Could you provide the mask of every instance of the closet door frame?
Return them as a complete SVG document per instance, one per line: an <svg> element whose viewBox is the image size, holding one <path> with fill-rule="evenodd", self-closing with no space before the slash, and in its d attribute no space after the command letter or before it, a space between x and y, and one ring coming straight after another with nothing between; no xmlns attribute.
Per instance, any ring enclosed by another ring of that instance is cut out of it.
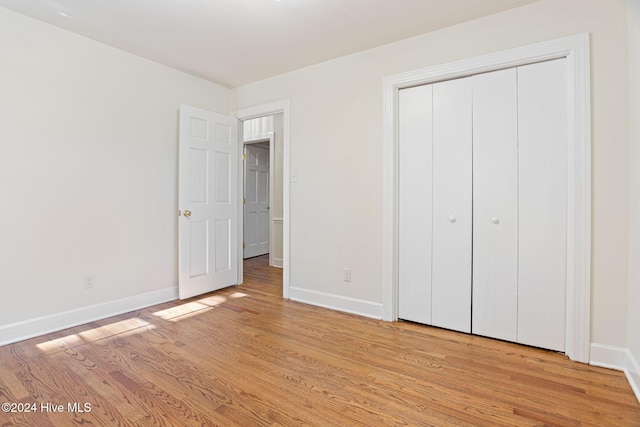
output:
<svg viewBox="0 0 640 427"><path fill-rule="evenodd" d="M581 34L454 62L385 77L383 83L384 108L383 165L383 320L398 321L398 100L398 91L403 88L442 81L471 75L560 58L567 58L567 79L569 91L567 118L568 123L567 182L567 264L566 355L572 360L588 363L590 344L591 194L590 73L590 34Z"/></svg>

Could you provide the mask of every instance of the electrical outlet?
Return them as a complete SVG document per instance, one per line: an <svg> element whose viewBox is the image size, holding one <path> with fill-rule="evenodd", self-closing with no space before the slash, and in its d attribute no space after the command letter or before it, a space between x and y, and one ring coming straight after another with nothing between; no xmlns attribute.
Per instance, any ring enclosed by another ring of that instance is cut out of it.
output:
<svg viewBox="0 0 640 427"><path fill-rule="evenodd" d="M95 284L93 275L86 275L84 279L84 288L87 289L94 288Z"/></svg>
<svg viewBox="0 0 640 427"><path fill-rule="evenodd" d="M349 268L344 268L344 275L343 280L346 282L350 282L351 280L351 269Z"/></svg>

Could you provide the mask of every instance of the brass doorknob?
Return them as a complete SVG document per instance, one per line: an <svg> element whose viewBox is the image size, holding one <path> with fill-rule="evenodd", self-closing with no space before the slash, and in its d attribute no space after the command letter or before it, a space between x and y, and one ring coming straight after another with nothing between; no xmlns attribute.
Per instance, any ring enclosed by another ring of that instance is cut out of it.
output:
<svg viewBox="0 0 640 427"><path fill-rule="evenodd" d="M183 213L184 216L188 218L189 217L191 216L191 211L187 210L186 209Z"/></svg>

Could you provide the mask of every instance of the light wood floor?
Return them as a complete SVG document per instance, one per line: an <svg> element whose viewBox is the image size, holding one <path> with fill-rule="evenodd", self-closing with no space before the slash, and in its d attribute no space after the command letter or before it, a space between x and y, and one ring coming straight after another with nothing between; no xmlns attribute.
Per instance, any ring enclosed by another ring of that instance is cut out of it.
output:
<svg viewBox="0 0 640 427"><path fill-rule="evenodd" d="M0 412L0 425L47 426L97 425L252 426L270 425L361 426L640 426L640 407L622 373L568 361L564 356L545 351L404 322L387 323L297 303L281 299L281 270L268 268L266 256L246 261L245 284L184 302L176 301L0 348L0 402L36 403L36 412L14 414ZM91 412L69 412L68 402L89 405ZM64 405L64 412L46 412L47 403Z"/></svg>

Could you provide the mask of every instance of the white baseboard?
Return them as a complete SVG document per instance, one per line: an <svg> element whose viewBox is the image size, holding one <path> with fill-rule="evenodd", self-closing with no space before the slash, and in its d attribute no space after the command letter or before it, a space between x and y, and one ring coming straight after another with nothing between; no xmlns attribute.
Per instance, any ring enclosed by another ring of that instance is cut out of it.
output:
<svg viewBox="0 0 640 427"><path fill-rule="evenodd" d="M71 310L11 324L0 326L0 346L46 334L128 312L173 300L178 298L178 287L170 287L142 294Z"/></svg>
<svg viewBox="0 0 640 427"><path fill-rule="evenodd" d="M273 258L271 267L283 268L283 259L281 258Z"/></svg>
<svg viewBox="0 0 640 427"><path fill-rule="evenodd" d="M377 319L382 319L382 304L342 296L295 287L290 287L290 293L289 298L292 300L339 311L360 315L366 317Z"/></svg>
<svg viewBox="0 0 640 427"><path fill-rule="evenodd" d="M625 373L632 389L633 389L635 395L639 402L640 402L640 372L636 371L635 373L627 371L625 371Z"/></svg>
<svg viewBox="0 0 640 427"><path fill-rule="evenodd" d="M637 399L640 403L640 365L631 352L626 348L617 347L596 343L592 343L590 353L590 365L623 371Z"/></svg>

